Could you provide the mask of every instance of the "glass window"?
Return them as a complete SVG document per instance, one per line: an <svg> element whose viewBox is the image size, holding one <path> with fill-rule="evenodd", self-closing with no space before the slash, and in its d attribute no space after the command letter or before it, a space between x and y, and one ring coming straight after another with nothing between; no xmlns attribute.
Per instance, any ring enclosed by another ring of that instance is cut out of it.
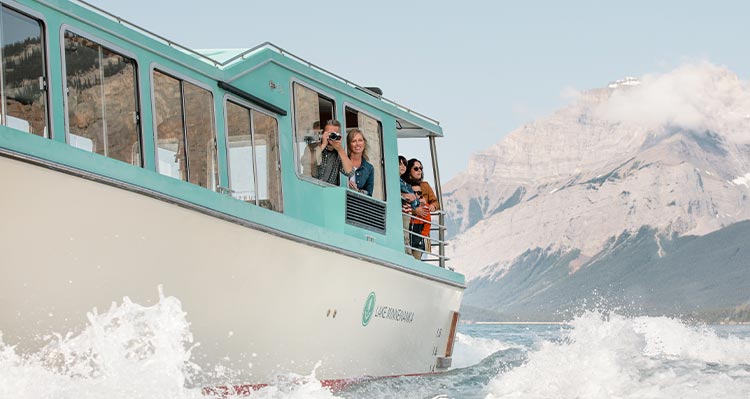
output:
<svg viewBox="0 0 750 399"><path fill-rule="evenodd" d="M218 163L216 157L216 140L213 97L211 92L187 82L183 82L183 87L185 106L185 117L188 148L189 181L194 184L202 186L213 190L218 184Z"/></svg>
<svg viewBox="0 0 750 399"><path fill-rule="evenodd" d="M136 65L134 61L79 35L66 31L64 35L67 92L68 135L67 140L70 145L136 165L141 165L139 130L137 121L138 107L136 84Z"/></svg>
<svg viewBox="0 0 750 399"><path fill-rule="evenodd" d="M356 128L362 131L366 141L365 153L366 159L374 167L374 184L372 197L381 200L385 201L384 167L382 141L382 124L377 119L349 107L345 107L345 111L346 129L347 133Z"/></svg>
<svg viewBox="0 0 750 399"><path fill-rule="evenodd" d="M258 185L258 193L259 205L272 210L282 211L281 190L281 173L279 159L279 145L277 120L274 118L254 110L251 111L253 124L253 140L255 151L256 173Z"/></svg>
<svg viewBox="0 0 750 399"><path fill-rule="evenodd" d="M293 83L294 97L295 139L295 144L297 151L297 175L311 177L315 166L314 148L320 143L320 133L322 129L321 123L334 118L334 101L298 83Z"/></svg>
<svg viewBox="0 0 750 399"><path fill-rule="evenodd" d="M254 156L252 148L251 123L251 118L249 110L232 102L227 102L227 118L228 158L230 177L230 187L235 198L252 203L256 203Z"/></svg>
<svg viewBox="0 0 750 399"><path fill-rule="evenodd" d="M279 151L278 124L276 119L262 113L247 108L227 100L227 127L228 155L230 178L230 188L236 198L276 211L282 211L283 207L281 192L281 177Z"/></svg>
<svg viewBox="0 0 750 399"><path fill-rule="evenodd" d="M179 80L155 70L153 74L153 82L155 117L156 122L155 129L158 171L162 174L183 180L187 180L187 155L185 150L184 123L182 109L182 101L181 84Z"/></svg>
<svg viewBox="0 0 750 399"><path fill-rule="evenodd" d="M218 163L216 155L216 135L214 121L213 96L212 92L155 70L153 72L155 115L156 124L155 129L158 171L163 174L214 190L218 184Z"/></svg>
<svg viewBox="0 0 750 399"><path fill-rule="evenodd" d="M135 62L127 59L102 47L103 101L105 117L105 124L106 156L124 161L140 166L140 151L139 136L136 116L138 108L137 92L135 86Z"/></svg>
<svg viewBox="0 0 750 399"><path fill-rule="evenodd" d="M0 88L0 94L2 98L2 124L10 127L41 136L47 136L47 119L45 53L42 37L42 24L38 21L2 6L0 14L0 36L2 40L2 84Z"/></svg>

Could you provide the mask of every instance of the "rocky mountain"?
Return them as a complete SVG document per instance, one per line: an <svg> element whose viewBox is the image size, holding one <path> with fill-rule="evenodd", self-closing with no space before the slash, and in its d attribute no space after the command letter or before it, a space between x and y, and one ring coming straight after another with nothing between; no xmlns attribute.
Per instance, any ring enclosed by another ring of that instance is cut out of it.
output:
<svg viewBox="0 0 750 399"><path fill-rule="evenodd" d="M578 255L578 249L569 252L537 248L523 252L501 279L489 275L475 279L468 287L466 296L475 309L468 309L472 319L502 318L512 320L565 320L583 309L598 308L615 309L624 314L674 315L704 318L712 313L727 311L750 304L750 245L750 221L743 221L703 236L665 237L655 229L643 226L638 232L625 232L609 241L601 252L574 274L568 273L567 264ZM491 309L500 315L481 314Z"/></svg>
<svg viewBox="0 0 750 399"><path fill-rule="evenodd" d="M603 88L581 92L571 104L548 117L529 124L511 133L494 146L472 157L468 169L444 186L445 209L449 212L449 228L458 234L452 238L449 253L457 269L465 273L470 286L466 298L467 305L490 306L488 301L475 296L479 284L512 291L517 295L535 295L562 281L570 281L600 267L603 256L623 237L642 237L647 233L653 243L653 255L658 259L673 255L666 248L674 248L676 240L690 236L702 236L750 218L750 91L747 84L726 68L705 63L685 66L668 73L616 81ZM506 284L523 269L547 267L542 275L526 275L525 286ZM497 297L495 306L509 299ZM630 267L641 265L634 259Z"/></svg>

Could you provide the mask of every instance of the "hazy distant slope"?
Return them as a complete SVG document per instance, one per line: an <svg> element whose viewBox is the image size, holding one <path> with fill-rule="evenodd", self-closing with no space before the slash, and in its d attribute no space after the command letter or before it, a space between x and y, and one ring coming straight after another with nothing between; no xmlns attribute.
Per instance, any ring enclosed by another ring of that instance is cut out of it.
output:
<svg viewBox="0 0 750 399"><path fill-rule="evenodd" d="M573 254L552 253L538 249L525 253L503 278L483 277L472 283L466 293L466 305L482 309L492 309L510 319L518 318L532 320L563 318L584 308L601 305L604 300L608 307L621 307L624 312L635 312L654 315L691 314L730 308L750 300L750 221L741 222L704 236L677 237L671 240L663 239L658 245L654 230L645 227L635 234L625 233L610 242L603 251L574 274L568 276L568 261ZM657 255L660 244L663 252Z"/></svg>

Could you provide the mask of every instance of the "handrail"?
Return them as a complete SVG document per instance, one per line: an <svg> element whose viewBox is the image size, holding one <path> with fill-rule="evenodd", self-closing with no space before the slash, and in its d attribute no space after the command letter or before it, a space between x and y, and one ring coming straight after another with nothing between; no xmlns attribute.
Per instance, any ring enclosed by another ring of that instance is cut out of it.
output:
<svg viewBox="0 0 750 399"><path fill-rule="evenodd" d="M366 88L306 60L272 43L267 41L244 51L222 62L164 37L123 18L111 13L83 0L74 0L77 2L91 9L108 17L121 24L164 42L170 47L177 48L209 62L217 67L224 67L239 59L243 59L249 54L263 48L270 48L282 55L291 58L342 82L352 87L371 95L408 113L419 117L434 124L439 126L440 122L432 118L398 103L374 92Z"/></svg>
<svg viewBox="0 0 750 399"><path fill-rule="evenodd" d="M282 55L291 58L338 80L350 86L373 96L406 112L417 116L439 126L440 122L432 118L374 92L365 87L355 83L324 68L306 60L270 42L265 42L260 45L247 50L230 58L219 65L224 66L234 61L239 58L243 58L248 54L264 47L273 49Z"/></svg>
<svg viewBox="0 0 750 399"><path fill-rule="evenodd" d="M420 260L427 262L431 262L438 261L440 267L446 268L445 262L451 259L445 256L445 247L447 244L444 239L444 233L447 227L441 222L437 223L424 219L412 214L403 213L410 218L410 227L414 221L430 224L430 231L438 230L440 234L437 239L428 235L423 235L419 233L413 232L409 229L402 229L405 234L409 239L405 244L405 248L410 251L418 251L422 254L419 256L426 256L429 258ZM411 237L419 237L430 242L430 252L424 249L411 246ZM439 220L443 218L444 212L440 211L429 212L431 216L438 216ZM432 252L432 244L437 244L438 249L438 253Z"/></svg>
<svg viewBox="0 0 750 399"><path fill-rule="evenodd" d="M439 204L444 204L442 194L442 189L439 170L436 144L434 135L430 135L429 140L430 150L433 170L433 174L435 182L435 189L437 198ZM445 228L441 228L439 231L439 253L444 255L445 249L444 240L445 242ZM439 225L445 225L445 220L444 213L441 212L438 216ZM446 267L445 262L441 259L440 266L444 268Z"/></svg>
<svg viewBox="0 0 750 399"><path fill-rule="evenodd" d="M414 215L409 215L411 219L423 222L424 223L430 224L432 226L436 226L439 228L445 228L447 227L439 223L437 223L433 220L426 220ZM429 213L432 216L439 215L441 211L437 211Z"/></svg>
<svg viewBox="0 0 750 399"><path fill-rule="evenodd" d="M122 25L126 25L150 36L163 41L169 46L178 48L191 54L204 59L210 62L216 66L222 66L222 63L187 47L174 42L164 37L125 19L100 8L83 0L75 0L78 2L86 6L115 20Z"/></svg>

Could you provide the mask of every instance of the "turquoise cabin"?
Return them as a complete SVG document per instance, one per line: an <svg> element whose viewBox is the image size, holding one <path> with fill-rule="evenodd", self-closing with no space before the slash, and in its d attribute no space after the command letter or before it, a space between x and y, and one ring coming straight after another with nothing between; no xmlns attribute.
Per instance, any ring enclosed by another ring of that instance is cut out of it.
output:
<svg viewBox="0 0 750 399"><path fill-rule="evenodd" d="M143 193L276 234L313 241L330 248L401 267L418 274L463 285L463 276L446 267L441 242L434 255L418 261L405 254L397 161L399 138L422 137L431 142L434 156L434 140L443 134L438 122L383 97L376 88L364 88L267 42L247 50L190 50L85 3L62 0L2 0L2 120L0 148L110 184L136 187ZM310 147L319 142L320 123L329 119L340 120L344 131L359 128L367 139L368 154L376 172L372 197L347 189L345 178L337 187L312 177ZM435 170L435 185L439 196L439 174Z"/></svg>

